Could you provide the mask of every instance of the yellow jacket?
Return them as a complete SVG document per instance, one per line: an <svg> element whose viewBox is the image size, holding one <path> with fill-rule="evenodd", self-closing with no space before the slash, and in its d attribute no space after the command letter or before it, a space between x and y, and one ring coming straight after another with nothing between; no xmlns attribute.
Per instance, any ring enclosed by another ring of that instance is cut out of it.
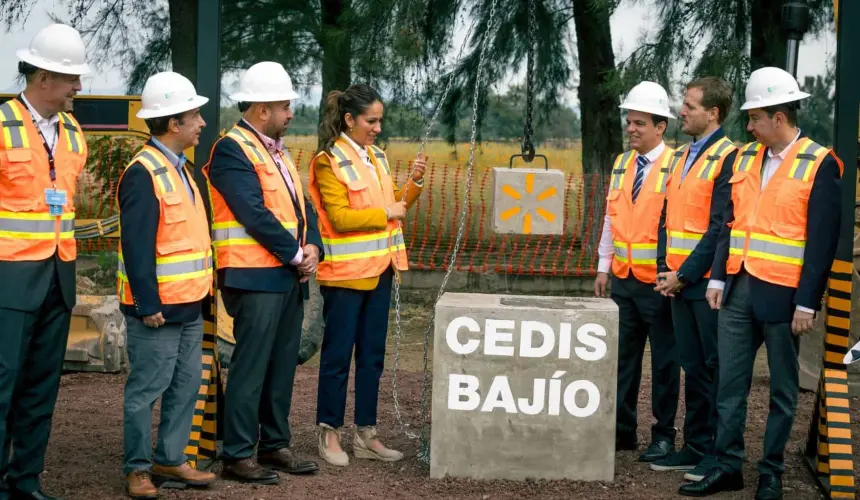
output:
<svg viewBox="0 0 860 500"><path fill-rule="evenodd" d="M357 231L372 231L385 230L387 223L387 217L385 207L378 207L362 209L352 209L349 205L349 197L347 187L338 180L331 167L328 157L321 154L317 159L315 165L315 175L323 205L327 216L336 231L343 233ZM328 281L318 281L319 285L348 288L357 290L366 291L375 289L378 284L379 278L374 277L354 280ZM423 179L420 184L415 182L410 178L404 188L408 186L407 209L412 206L423 190ZM401 201L403 191L394 185L395 200Z"/></svg>

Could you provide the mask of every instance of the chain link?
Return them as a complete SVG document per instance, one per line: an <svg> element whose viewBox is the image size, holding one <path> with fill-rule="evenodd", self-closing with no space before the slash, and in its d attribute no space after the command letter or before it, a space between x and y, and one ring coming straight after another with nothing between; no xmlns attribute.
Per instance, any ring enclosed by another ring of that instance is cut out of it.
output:
<svg viewBox="0 0 860 500"><path fill-rule="evenodd" d="M397 271L394 281L395 323L395 350L392 380L392 392L395 415L397 423L402 433L411 439L417 439L418 435L409 431L404 423L400 409L397 388L397 377L402 336L400 289L400 275ZM430 134L451 87L455 76L453 69L434 113L425 130L419 150L416 155L416 159L420 158ZM459 50L453 68L457 67L474 25L470 27ZM407 182L402 193L401 200L407 200L411 185L409 181L415 173L414 167L407 178ZM395 268L399 263L399 257L395 252ZM398 220L398 227L403 231L403 223ZM389 234L389 245L391 242ZM427 339L424 341L426 347Z"/></svg>
<svg viewBox="0 0 860 500"><path fill-rule="evenodd" d="M536 39L535 31L536 27L535 0L529 0L528 27L527 25L528 43L527 70L526 81L527 79L527 101L526 120L524 128L524 134L522 146L522 152L527 162L531 162L534 158L535 150L532 138L533 132L532 117L533 117L534 83L534 71Z"/></svg>

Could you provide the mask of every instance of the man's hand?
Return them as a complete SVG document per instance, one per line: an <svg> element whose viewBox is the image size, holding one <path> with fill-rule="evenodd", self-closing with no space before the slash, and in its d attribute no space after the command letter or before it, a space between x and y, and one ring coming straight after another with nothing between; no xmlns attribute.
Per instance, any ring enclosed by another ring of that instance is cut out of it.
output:
<svg viewBox="0 0 860 500"><path fill-rule="evenodd" d="M594 289L596 297L606 297L606 291L609 280L609 274L602 272L598 272L595 280Z"/></svg>
<svg viewBox="0 0 860 500"><path fill-rule="evenodd" d="M165 321L161 312L148 316L144 317L143 320L144 325L150 328L157 328L163 325Z"/></svg>
<svg viewBox="0 0 860 500"><path fill-rule="evenodd" d="M319 250L314 244L307 244L302 248L303 252L303 259L298 268L302 275L312 275L316 273L319 260Z"/></svg>
<svg viewBox="0 0 860 500"><path fill-rule="evenodd" d="M723 290L715 288L708 288L706 292L706 299L711 309L718 310L720 309L723 295Z"/></svg>
<svg viewBox="0 0 860 500"><path fill-rule="evenodd" d="M412 178L414 182L419 182L424 176L426 168L426 162L430 158L422 154L420 157L413 162L413 169Z"/></svg>
<svg viewBox="0 0 860 500"><path fill-rule="evenodd" d="M792 332L796 335L801 336L807 333L812 329L814 320L814 313L805 312L805 311L796 310L791 324Z"/></svg>
<svg viewBox="0 0 860 500"><path fill-rule="evenodd" d="M406 214L406 205L405 201L400 201L392 204L386 207L388 215L389 220L401 220L405 218Z"/></svg>
<svg viewBox="0 0 860 500"><path fill-rule="evenodd" d="M657 284L654 289L663 295L669 297L673 297L675 293L679 291L683 288L683 284L677 279L677 272L662 272L657 275L658 277Z"/></svg>

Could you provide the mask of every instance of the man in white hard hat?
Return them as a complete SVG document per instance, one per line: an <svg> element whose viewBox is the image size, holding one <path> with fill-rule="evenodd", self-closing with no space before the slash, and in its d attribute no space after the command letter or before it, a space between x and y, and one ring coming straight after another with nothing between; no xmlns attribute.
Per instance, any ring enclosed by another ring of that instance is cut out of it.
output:
<svg viewBox="0 0 860 500"><path fill-rule="evenodd" d="M225 395L223 453L223 477L242 482L274 485L280 481L276 470L293 474L314 472L319 469L317 463L299 458L290 448L291 437L289 415L303 321L303 300L308 297L307 281L322 258L322 243L314 211L306 208L301 181L294 165L283 146L282 137L292 117L291 102L298 97L284 68L276 62L261 62L249 68L241 77L238 91L232 95L244 117L214 145L210 161L202 170L210 184L213 239L218 284L226 310L233 319L234 350ZM257 461L252 457L257 447Z"/></svg>
<svg viewBox="0 0 860 500"><path fill-rule="evenodd" d="M713 464L712 452L717 420L716 401L718 366L717 332L718 312L710 308L705 298L713 258L731 188L729 182L737 149L721 127L732 105L732 89L723 78L706 76L694 80L687 85L681 112L682 131L694 140L675 151L676 159L667 188L667 195L658 248L658 259L665 260L665 267L658 276L657 290L670 297L678 360L684 371L685 393L684 446L668 457L651 463L650 469L660 471L685 471L685 478L692 480L701 479Z"/></svg>
<svg viewBox="0 0 860 500"><path fill-rule="evenodd" d="M599 246L598 274L595 283L595 295L605 298L611 270L612 276L611 296L619 308L619 346L616 439L616 450L637 450L637 407L645 343L650 340L652 375L652 408L656 423L652 426L650 446L638 457L641 462L652 462L666 457L674 450L675 424L679 394L680 370L676 359L674 338L668 299L655 290L657 270L658 225L666 194L666 184L674 151L663 143L663 136L669 119L674 117L669 108L667 92L657 83L645 81L633 88L620 107L627 110L626 131L632 149L618 156L612 170L604 227Z"/></svg>
<svg viewBox="0 0 860 500"><path fill-rule="evenodd" d="M815 313L819 308L835 253L839 232L842 163L831 150L805 136L797 126L797 103L810 95L800 91L795 77L780 68L768 67L753 71L746 88L746 101L741 108L750 115L747 128L757 140L742 147L733 166L732 191L714 260L707 298L712 308L719 309L719 354L718 425L714 450L719 463L699 482L681 486L681 495L704 496L723 491L743 489L744 437L748 398L756 353L763 342L766 346L770 376L770 407L764 439L764 458L758 463L759 480L756 500L781 499L785 448L794 422L799 388L799 337L811 330Z"/></svg>
<svg viewBox="0 0 860 500"><path fill-rule="evenodd" d="M212 252L205 207L192 175L186 168L185 150L196 145L204 123L199 110L209 99L198 95L192 83L182 75L172 72L162 72L149 77L142 92L142 106L137 116L145 120L152 136L121 174L117 192L120 220L118 294L127 326L127 347L130 366L124 393L124 475L129 496L137 499L156 498L156 484L167 487L206 486L215 480L215 474L196 470L188 464L185 450L191 430L200 382L203 330L202 301L212 290ZM152 408L161 397L161 415L154 461L152 455Z"/></svg>
<svg viewBox="0 0 860 500"><path fill-rule="evenodd" d="M39 477L44 467L44 454L48 442L75 297L75 190L77 179L86 164L88 149L81 127L70 114L74 97L81 89L80 75L88 73L84 44L78 32L69 26L54 24L39 31L27 48L18 51L19 71L26 82L26 89L15 98L0 105L0 277L5 285L0 288L0 443L5 443L0 459L0 479L5 478L11 499L52 499L41 490Z"/></svg>

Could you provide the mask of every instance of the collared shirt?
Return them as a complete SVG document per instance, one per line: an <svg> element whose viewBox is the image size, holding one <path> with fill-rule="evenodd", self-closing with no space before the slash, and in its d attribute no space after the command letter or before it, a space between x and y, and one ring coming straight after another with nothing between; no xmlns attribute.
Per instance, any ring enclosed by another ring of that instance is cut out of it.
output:
<svg viewBox="0 0 860 500"><path fill-rule="evenodd" d="M21 93L21 100L25 105L35 121L37 126L51 150L53 152L55 149L58 136L59 115L55 114L47 118L43 118L28 101L24 93Z"/></svg>
<svg viewBox="0 0 860 500"><path fill-rule="evenodd" d="M681 179L683 180L686 176L693 163L693 161L707 142L720 127L700 139L691 143L683 171L682 172Z"/></svg>
<svg viewBox="0 0 860 500"><path fill-rule="evenodd" d="M611 268L612 260L614 253L614 246L611 231L611 223L607 208L604 223L598 250L599 259L598 266L598 272L608 273ZM653 165L663 152L665 148L665 143L661 141L659 145L644 155L648 162L643 168L643 179L647 179Z"/></svg>
<svg viewBox="0 0 860 500"><path fill-rule="evenodd" d="M254 128L247 120L243 119L243 122L257 134L264 146L270 154L281 173L287 185L293 200L296 200L296 193L292 178L280 154L289 155L289 152L285 150L281 139L275 140L266 136Z"/></svg>
<svg viewBox="0 0 860 500"><path fill-rule="evenodd" d="M177 170L193 203L196 203L195 197L188 180L186 174L184 167L187 159L184 153L178 155L167 147L153 136L151 140L156 147L162 152L167 159Z"/></svg>
<svg viewBox="0 0 860 500"><path fill-rule="evenodd" d="M790 148L799 140L801 133L799 129L794 139L784 150L777 154L773 152L769 147L767 151L767 157L762 168L761 177L761 188L763 190L781 164ZM708 288L713 289L724 290L725 286L725 282L720 280L712 280L709 281ZM797 305L796 310L813 314L816 312L812 309Z"/></svg>
<svg viewBox="0 0 860 500"><path fill-rule="evenodd" d="M283 144L282 140L276 141L261 133L243 118L242 120L249 128L255 132L269 153L282 175L284 179L295 205L298 206L294 185L290 174L279 153L282 152L288 155L289 153L283 149ZM301 244L296 254L290 263L297 266L302 262L304 256Z"/></svg>

